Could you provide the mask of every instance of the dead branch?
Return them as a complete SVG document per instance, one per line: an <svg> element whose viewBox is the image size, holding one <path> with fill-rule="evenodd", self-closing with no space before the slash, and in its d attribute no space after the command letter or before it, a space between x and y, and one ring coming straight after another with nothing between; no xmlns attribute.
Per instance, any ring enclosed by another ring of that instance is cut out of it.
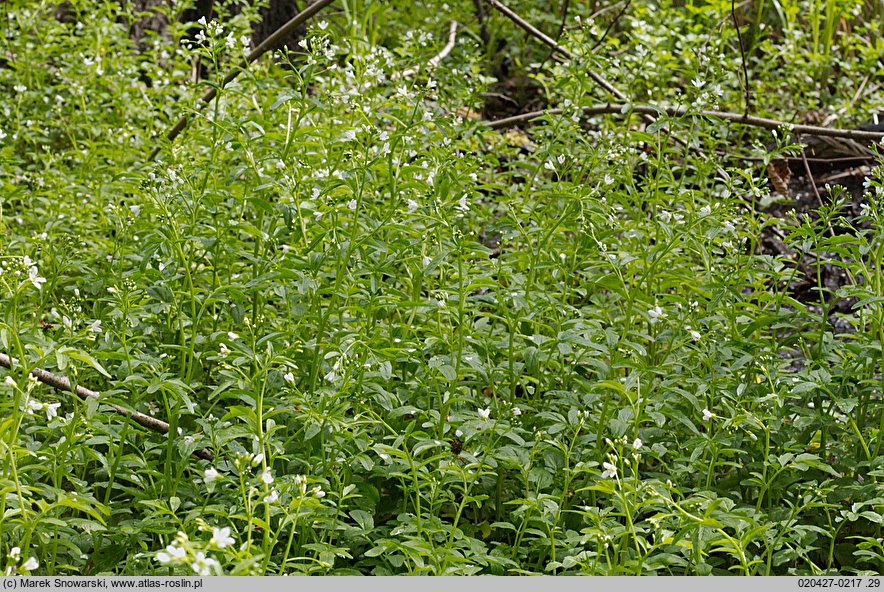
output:
<svg viewBox="0 0 884 592"><path fill-rule="evenodd" d="M217 96L218 88L223 88L239 76L241 72L246 70L250 64L269 51L285 38L288 34L335 0L317 0L278 29L260 44L229 73L217 87L212 87L197 103L199 109L206 106ZM170 142L174 141L187 125L190 118L185 114L166 135L166 139ZM149 162L155 159L161 148L158 146L152 151L147 160Z"/></svg>
<svg viewBox="0 0 884 592"><path fill-rule="evenodd" d="M41 382L56 389L74 393L83 400L92 399L100 401L101 397L100 393L78 385L73 389L67 377L53 374L40 368L35 368L29 373ZM136 411L115 404L105 403L110 405L114 410L122 415L130 418L136 423L153 431L163 434L168 434L170 427L168 423ZM0 365L10 370L20 362L16 359L11 357L4 353L0 353ZM209 461L214 461L214 454L207 449L201 449L193 452L195 457Z"/></svg>
<svg viewBox="0 0 884 592"><path fill-rule="evenodd" d="M439 54L435 56L427 63L430 68L436 68L443 59L451 52L456 42L457 22L452 20L450 24L448 41L446 45Z"/></svg>
<svg viewBox="0 0 884 592"><path fill-rule="evenodd" d="M745 93L744 97L745 101L744 115L748 115L752 111L751 96L751 89L747 65L746 49L744 47L742 35L740 31L739 23L737 18L735 0L731 0L731 15L737 35L741 58L741 63L744 76L745 86Z"/></svg>
<svg viewBox="0 0 884 592"><path fill-rule="evenodd" d="M506 16L516 24L532 36L536 38L567 58L572 60L576 57L574 54L562 47L554 40L532 25L498 0L487 0L493 7ZM624 101L628 100L627 96L614 86L604 77L592 70L586 70L586 74L592 78L597 84L614 97Z"/></svg>
<svg viewBox="0 0 884 592"><path fill-rule="evenodd" d="M692 111L686 106L668 107L645 104L615 103L608 103L583 107L582 112L586 115L637 113L645 115L657 116L662 112L672 117L678 117L688 115L721 119L739 124L774 130L783 128L794 134L841 138L864 141L880 142L884 141L884 132L830 128L815 126L794 124L778 120L730 112L707 110ZM487 122L486 125L491 129L505 129L548 115L557 115L562 113L563 109L548 109L548 110L529 112L507 118Z"/></svg>
<svg viewBox="0 0 884 592"><path fill-rule="evenodd" d="M631 4L632 0L626 0L608 25L603 33L596 41L590 49L593 53L604 41L613 28L622 17ZM599 10L590 19L591 22L593 20L606 9ZM616 4L608 8L613 8L617 6Z"/></svg>
<svg viewBox="0 0 884 592"><path fill-rule="evenodd" d="M438 54L428 61L427 66L429 68L436 68L443 59L448 56L454 47L456 40L456 36L458 24L456 21L452 20L450 24L448 42ZM406 77L411 76L417 73L417 69L409 68L399 74L392 77L394 80Z"/></svg>

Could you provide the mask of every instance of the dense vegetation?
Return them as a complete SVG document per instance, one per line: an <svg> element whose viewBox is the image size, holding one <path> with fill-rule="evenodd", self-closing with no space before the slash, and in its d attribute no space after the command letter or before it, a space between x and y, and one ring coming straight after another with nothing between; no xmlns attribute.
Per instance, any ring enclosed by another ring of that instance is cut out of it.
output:
<svg viewBox="0 0 884 592"><path fill-rule="evenodd" d="M884 290L884 168L869 161L857 196L831 182L813 210L797 208L797 196L770 188L765 165L801 152L797 137L698 114L714 109L853 128L884 108L884 4L876 0L756 0L736 8L721 0L579 3L522 0L510 6L571 53L554 52L488 4L349 1L335 3L310 21L302 46L259 59L225 88L217 84L243 60L257 7L226 11L194 30L176 20L186 3L174 3L168 32L132 40L125 1L73 0L58 19L59 0L8 0L0 37L0 352L16 359L0 373L0 567L8 574L870 574L882 571ZM28 374L38 367L102 394L100 401L49 388ZM592 71L629 98L612 113L584 113L581 108L611 102ZM487 120L548 107L560 110L497 130ZM168 436L146 429L111 405L168 421ZM171 143L164 135L181 115L190 115L186 130ZM637 104L662 106L656 118L634 113ZM208 105L196 100L213 84L220 90ZM451 52L442 51L457 20Z"/></svg>

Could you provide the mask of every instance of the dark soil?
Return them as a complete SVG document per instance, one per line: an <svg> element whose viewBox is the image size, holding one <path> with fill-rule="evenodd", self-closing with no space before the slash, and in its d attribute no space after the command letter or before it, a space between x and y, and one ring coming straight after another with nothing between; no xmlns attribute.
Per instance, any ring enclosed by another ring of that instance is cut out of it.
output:
<svg viewBox="0 0 884 592"><path fill-rule="evenodd" d="M758 244L760 253L784 257L798 266L798 273L787 289L797 301L807 304L818 313L822 312L821 297L830 311L829 320L835 332L851 331L850 327L838 317L838 313L850 313L856 299L837 298L836 293L839 288L861 282L863 278L853 278L841 266L831 263L823 263L817 275L820 253L801 253L788 246L787 238L794 224L793 217L806 215L815 220L819 219L819 208L829 206L835 199L840 205L838 214L827 231L829 235L842 235L869 226L858 219L865 199L865 180L876 160L866 154L833 154L824 150L812 151L814 145L812 141L808 150L810 160L806 164L801 157L773 163L767 170L772 194L780 198L765 207L757 206L766 215L779 221L765 227ZM829 254L827 259L835 263L839 261L837 254Z"/></svg>
<svg viewBox="0 0 884 592"><path fill-rule="evenodd" d="M788 246L788 236L794 224L793 216L809 215L814 221L819 218L819 209L837 200L840 204L838 220L833 222L827 233L836 235L848 233L865 226L858 219L864 199L866 178L872 167L884 157L872 147L855 142L827 138L805 137L799 139L806 147L804 156L774 162L768 168L768 176L775 199L766 205L756 204L756 209L777 222L766 226L758 243L758 252L786 258L798 267L798 273L789 286L784 286L796 300L816 309L823 298L830 312L830 321L837 332L850 330L836 313L849 313L856 299L836 299L837 289L863 279L851 277L841 266L823 262L818 280L818 254L797 252ZM542 86L523 72L500 71L498 75L499 80L485 93L482 114L485 119L494 120L545 108L549 104ZM489 231L481 240L497 254L500 248L498 234ZM859 126L866 131L884 131L884 123ZM837 262L833 253L828 260Z"/></svg>
<svg viewBox="0 0 884 592"><path fill-rule="evenodd" d="M484 93L483 117L488 120L500 119L527 112L537 111L546 108L548 102L541 84L524 73L517 73L501 78L489 88L488 92Z"/></svg>

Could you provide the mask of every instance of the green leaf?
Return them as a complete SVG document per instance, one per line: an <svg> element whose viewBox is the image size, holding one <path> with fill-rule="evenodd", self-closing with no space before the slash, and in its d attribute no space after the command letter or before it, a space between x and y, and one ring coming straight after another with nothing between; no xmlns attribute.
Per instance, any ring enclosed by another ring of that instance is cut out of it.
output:
<svg viewBox="0 0 884 592"><path fill-rule="evenodd" d="M87 364L104 376L111 379L111 375L105 370L101 364L96 361L93 357L86 353L70 349L66 349L65 354L69 357L81 361Z"/></svg>

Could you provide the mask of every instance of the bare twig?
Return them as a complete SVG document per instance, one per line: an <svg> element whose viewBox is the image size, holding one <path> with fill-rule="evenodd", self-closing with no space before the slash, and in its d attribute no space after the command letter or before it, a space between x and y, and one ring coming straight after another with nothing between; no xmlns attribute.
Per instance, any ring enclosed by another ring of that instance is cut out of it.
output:
<svg viewBox="0 0 884 592"><path fill-rule="evenodd" d="M66 377L56 375L39 368L35 368L29 373L42 382L57 389L73 393L84 400L91 399L100 400L101 395L97 392L78 385L74 389ZM107 403L116 411L122 415L130 418L136 423L158 433L168 434L170 427L168 423L136 411L128 409L119 405ZM0 352L0 366L10 369L20 361ZM214 454L205 448L193 452L194 456L207 461L214 461Z"/></svg>
<svg viewBox="0 0 884 592"><path fill-rule="evenodd" d="M555 40L557 44L564 33L571 0L560 0L560 14L561 12L560 22ZM554 58L555 49L551 49L550 52L541 63L539 70L543 70L544 67L547 61Z"/></svg>
<svg viewBox="0 0 884 592"><path fill-rule="evenodd" d="M590 51L595 51L605 40L610 32L616 24L622 17L631 4L631 0L626 0L618 12L611 21L603 33L596 41L591 48Z"/></svg>
<svg viewBox="0 0 884 592"><path fill-rule="evenodd" d="M803 164L806 175L818 203L821 208L824 206L822 199L808 161L805 150L802 146L801 155ZM828 229L830 236L835 236L835 233L830 221L827 221Z"/></svg>
<svg viewBox="0 0 884 592"><path fill-rule="evenodd" d="M742 68L745 82L745 98L744 115L748 115L752 111L751 104L751 91L747 66L746 54L740 29L736 14L735 0L731 0L731 15L735 28L737 34L740 51Z"/></svg>
<svg viewBox="0 0 884 592"><path fill-rule="evenodd" d="M878 158L875 154L830 158L820 158L782 155L779 159L789 162L803 162L805 159L808 163L835 165L849 163L858 163L874 161ZM749 162L765 162L766 158L759 156L755 156L733 153L718 149L714 152L720 156L731 159Z"/></svg>
<svg viewBox="0 0 884 592"><path fill-rule="evenodd" d="M636 113L657 116L662 112L674 117L691 114L696 116L717 118L740 124L774 130L784 127L795 134L842 138L857 140L879 142L884 141L884 132L828 128L816 126L794 124L777 120L729 112L705 110L691 111L687 106L667 107L644 104L616 103L609 103L582 107L584 115L595 115L619 113ZM545 115L557 115L562 113L563 109L550 109L526 113L485 123L490 129L504 129L527 122Z"/></svg>
<svg viewBox="0 0 884 592"><path fill-rule="evenodd" d="M818 203L821 208L824 207L824 204L817 186L816 181L811 171L804 147L801 150L801 155L803 162L805 171ZM831 219L826 218L826 222L828 233L833 239L836 235ZM851 284L855 285L856 281L852 273L849 268L845 267L844 270L848 277Z"/></svg>
<svg viewBox="0 0 884 592"><path fill-rule="evenodd" d="M448 55L454 47L456 40L457 27L458 25L456 21L451 21L449 29L449 38L445 47L435 56L427 62L427 68L436 68L443 59L448 56ZM394 73L391 79L396 80L416 74L418 70L415 68L409 68L400 73Z"/></svg>
<svg viewBox="0 0 884 592"><path fill-rule="evenodd" d="M207 105L217 96L218 88L222 88L231 82L252 63L269 51L285 38L288 34L335 0L318 0L283 25L261 43L228 74L219 85L212 88L198 101L199 108ZM175 125L166 135L167 140L171 142L185 129L190 118L186 115L181 117ZM147 162L154 160L161 148L157 146L148 157Z"/></svg>
<svg viewBox="0 0 884 592"><path fill-rule="evenodd" d="M479 24L480 32L480 38L482 41L487 53L489 51L490 37L487 26L486 17L484 9L483 0L474 0L474 4L476 12L476 16Z"/></svg>
<svg viewBox="0 0 884 592"><path fill-rule="evenodd" d="M451 51L454 47L456 40L457 27L458 25L456 21L452 20L450 24L448 42L442 50L427 63L430 68L434 68L438 66L442 59L448 56Z"/></svg>
<svg viewBox="0 0 884 592"><path fill-rule="evenodd" d="M562 47L554 40L532 25L498 0L487 0L493 7L506 16L516 24L531 35L544 43L565 57L572 60L576 57L573 53ZM614 86L604 77L592 70L587 70L586 73L591 78L606 91L614 97L624 101L628 100L627 96Z"/></svg>

